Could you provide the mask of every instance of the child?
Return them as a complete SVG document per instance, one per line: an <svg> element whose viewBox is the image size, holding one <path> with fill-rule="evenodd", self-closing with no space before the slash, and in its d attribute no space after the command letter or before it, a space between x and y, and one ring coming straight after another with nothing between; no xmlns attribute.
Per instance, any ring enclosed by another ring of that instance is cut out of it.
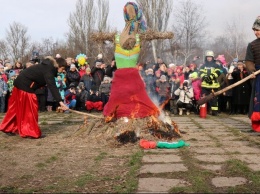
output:
<svg viewBox="0 0 260 194"><path fill-rule="evenodd" d="M98 92L97 92L95 87L92 87L90 91L90 94L87 100L85 106L86 104L86 108L89 112L93 109L95 109L99 111L103 110L103 104L99 95Z"/></svg>
<svg viewBox="0 0 260 194"><path fill-rule="evenodd" d="M15 71L13 71L9 73L9 78L7 82L8 88L9 93L10 91L10 96L12 93L12 91L14 86L13 83L14 85L14 80L16 77Z"/></svg>
<svg viewBox="0 0 260 194"><path fill-rule="evenodd" d="M82 82L80 82L77 88L76 95L76 99L77 103L76 108L78 110L86 110L85 104L86 104L87 99L89 95L89 94L85 89L84 83Z"/></svg>
<svg viewBox="0 0 260 194"><path fill-rule="evenodd" d="M193 102L194 108L193 106L195 114L198 114L199 112L199 107L196 106L197 102L200 98L202 88L201 90L201 80L198 76L198 73L196 72L194 72L189 75L189 80L190 78L194 94Z"/></svg>
<svg viewBox="0 0 260 194"><path fill-rule="evenodd" d="M91 87L95 85L95 83L91 74L91 70L88 66L88 68L86 68L86 74L84 74L81 78L80 82L83 82L85 87L85 90L89 93L90 93L90 89L93 88Z"/></svg>
<svg viewBox="0 0 260 194"><path fill-rule="evenodd" d="M59 92L62 98L63 101L65 97L65 92L66 84L64 80L62 78L61 74L58 74L56 80L55 78L56 82L56 85L59 90Z"/></svg>
<svg viewBox="0 0 260 194"><path fill-rule="evenodd" d="M74 85L72 83L69 87L68 91L66 93L65 100L65 104L66 104L68 108L73 109L75 109L76 105L76 89Z"/></svg>
<svg viewBox="0 0 260 194"><path fill-rule="evenodd" d="M99 92L101 93L101 99L103 104L103 108L107 102L108 102L111 88L111 82L110 84L109 79L108 77L104 77L104 79L99 88Z"/></svg>
<svg viewBox="0 0 260 194"><path fill-rule="evenodd" d="M192 102L193 96L194 96L192 87L191 87L187 84L189 83L188 80L185 80L182 85L181 83L180 86L174 93L174 94L179 96L179 98L177 102L177 106L179 110L179 115L182 115L183 113L183 108L187 109L186 110L186 114L189 115L192 108L193 107Z"/></svg>
<svg viewBox="0 0 260 194"><path fill-rule="evenodd" d="M7 93L7 89L8 90L7 84L4 80L2 76L4 74L0 73L0 112L3 113L4 113L5 109L5 97Z"/></svg>

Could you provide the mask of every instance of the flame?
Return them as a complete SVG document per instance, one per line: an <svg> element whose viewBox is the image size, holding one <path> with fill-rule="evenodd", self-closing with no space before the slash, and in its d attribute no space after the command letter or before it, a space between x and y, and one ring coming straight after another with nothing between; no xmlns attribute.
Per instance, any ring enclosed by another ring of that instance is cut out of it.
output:
<svg viewBox="0 0 260 194"><path fill-rule="evenodd" d="M113 118L116 118L116 113L119 106L120 105L117 105L114 110L110 115L111 116L107 116L105 119L106 124L107 123L111 121Z"/></svg>

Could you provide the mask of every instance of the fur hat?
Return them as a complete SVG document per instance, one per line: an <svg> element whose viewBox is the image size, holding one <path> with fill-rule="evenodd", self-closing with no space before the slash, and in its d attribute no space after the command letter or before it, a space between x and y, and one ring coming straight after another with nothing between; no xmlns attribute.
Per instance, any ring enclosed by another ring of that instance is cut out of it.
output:
<svg viewBox="0 0 260 194"><path fill-rule="evenodd" d="M152 68L149 68L145 71L147 75L153 74L154 72Z"/></svg>
<svg viewBox="0 0 260 194"><path fill-rule="evenodd" d="M254 29L259 30L260 30L260 16L258 16L255 21L252 28L254 31Z"/></svg>

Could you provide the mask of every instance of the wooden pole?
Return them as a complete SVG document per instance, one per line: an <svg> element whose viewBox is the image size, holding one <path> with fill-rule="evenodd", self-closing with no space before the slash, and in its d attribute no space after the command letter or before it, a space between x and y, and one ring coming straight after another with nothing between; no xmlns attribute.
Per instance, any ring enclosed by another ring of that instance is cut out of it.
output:
<svg viewBox="0 0 260 194"><path fill-rule="evenodd" d="M260 73L260 70L254 72L253 73L239 81L229 86L218 91L214 93L209 94L209 95L197 101L197 104L200 105L201 105L209 101L216 96L217 96L237 86L243 83L252 78L253 78Z"/></svg>
<svg viewBox="0 0 260 194"><path fill-rule="evenodd" d="M79 114L86 116L88 116L100 119L104 119L105 118L101 116L97 116L92 114L87 113L74 110L70 109L68 110L74 113Z"/></svg>

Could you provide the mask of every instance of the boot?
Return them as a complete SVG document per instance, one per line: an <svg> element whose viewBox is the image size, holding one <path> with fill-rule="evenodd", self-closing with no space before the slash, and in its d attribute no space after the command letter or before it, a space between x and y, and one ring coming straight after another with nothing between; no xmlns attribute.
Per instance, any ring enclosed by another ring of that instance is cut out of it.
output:
<svg viewBox="0 0 260 194"><path fill-rule="evenodd" d="M190 111L188 109L186 113L188 115L190 115Z"/></svg>
<svg viewBox="0 0 260 194"><path fill-rule="evenodd" d="M183 112L182 108L179 108L179 115L182 115L183 113Z"/></svg>

